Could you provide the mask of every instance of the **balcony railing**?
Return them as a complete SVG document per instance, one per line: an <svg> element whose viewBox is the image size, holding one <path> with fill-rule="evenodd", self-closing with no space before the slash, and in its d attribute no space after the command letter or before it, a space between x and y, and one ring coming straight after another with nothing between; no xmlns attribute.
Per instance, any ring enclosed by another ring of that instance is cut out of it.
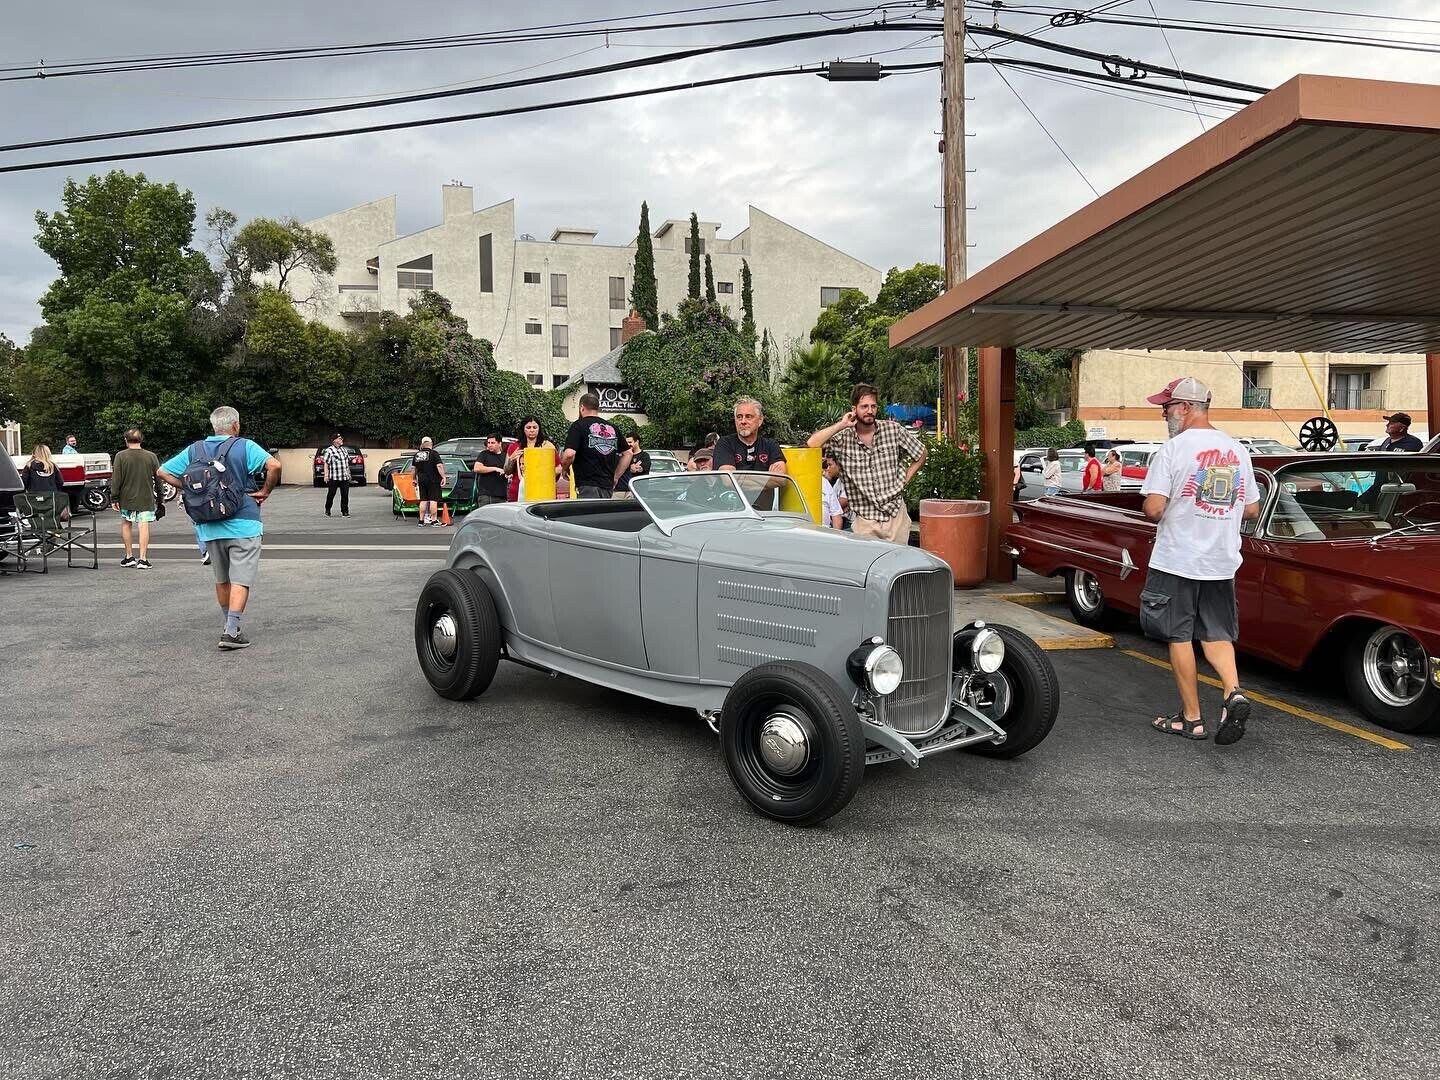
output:
<svg viewBox="0 0 1440 1080"><path fill-rule="evenodd" d="M1270 409L1271 395L1271 387L1262 387L1248 386L1243 388L1242 406L1247 409Z"/></svg>
<svg viewBox="0 0 1440 1080"><path fill-rule="evenodd" d="M1330 408L1340 410L1375 411L1386 409L1384 390L1374 389L1340 389L1332 388L1330 396Z"/></svg>

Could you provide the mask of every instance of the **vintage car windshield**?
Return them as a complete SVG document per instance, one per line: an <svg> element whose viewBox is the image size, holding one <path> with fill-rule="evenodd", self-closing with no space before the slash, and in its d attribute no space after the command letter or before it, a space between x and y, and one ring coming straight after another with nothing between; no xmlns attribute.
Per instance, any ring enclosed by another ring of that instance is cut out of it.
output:
<svg viewBox="0 0 1440 1080"><path fill-rule="evenodd" d="M1440 535L1440 461L1417 457L1413 462L1406 460L1388 462L1379 468L1327 467L1319 462L1293 465L1280 469L1276 475L1278 494L1264 529L1268 536L1280 539L1315 540L1371 539L1402 529L1409 535Z"/></svg>
<svg viewBox="0 0 1440 1080"><path fill-rule="evenodd" d="M806 502L792 479L779 473L707 472L655 474L631 478L631 492L658 526L668 535L676 525L709 517L758 517L761 511L791 511L806 515Z"/></svg>

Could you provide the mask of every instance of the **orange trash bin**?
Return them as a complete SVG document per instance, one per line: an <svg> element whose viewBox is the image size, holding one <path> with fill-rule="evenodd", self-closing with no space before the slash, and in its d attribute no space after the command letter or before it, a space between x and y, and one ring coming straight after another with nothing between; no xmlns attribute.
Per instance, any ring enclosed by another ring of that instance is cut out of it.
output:
<svg viewBox="0 0 1440 1080"><path fill-rule="evenodd" d="M939 557L951 567L956 587L971 587L985 580L987 574L989 501L925 499L919 502L921 548Z"/></svg>

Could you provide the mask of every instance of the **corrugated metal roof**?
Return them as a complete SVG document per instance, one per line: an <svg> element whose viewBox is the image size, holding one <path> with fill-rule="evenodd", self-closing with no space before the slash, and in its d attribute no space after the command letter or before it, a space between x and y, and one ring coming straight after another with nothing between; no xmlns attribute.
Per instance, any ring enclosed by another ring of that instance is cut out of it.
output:
<svg viewBox="0 0 1440 1080"><path fill-rule="evenodd" d="M1440 87L1300 75L894 325L892 345L980 345L1201 350L1380 352L1440 352Z"/></svg>

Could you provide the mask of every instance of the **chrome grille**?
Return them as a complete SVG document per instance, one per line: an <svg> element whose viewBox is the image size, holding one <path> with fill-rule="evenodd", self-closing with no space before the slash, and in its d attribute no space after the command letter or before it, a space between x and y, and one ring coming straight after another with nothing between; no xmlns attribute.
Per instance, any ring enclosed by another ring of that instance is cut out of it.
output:
<svg viewBox="0 0 1440 1080"><path fill-rule="evenodd" d="M889 602L887 642L898 651L904 665L904 676L899 688L885 700L885 720L898 731L908 736L922 736L937 730L943 723L948 710L951 683L953 587L950 572L943 570L908 573L897 578L892 585Z"/></svg>

